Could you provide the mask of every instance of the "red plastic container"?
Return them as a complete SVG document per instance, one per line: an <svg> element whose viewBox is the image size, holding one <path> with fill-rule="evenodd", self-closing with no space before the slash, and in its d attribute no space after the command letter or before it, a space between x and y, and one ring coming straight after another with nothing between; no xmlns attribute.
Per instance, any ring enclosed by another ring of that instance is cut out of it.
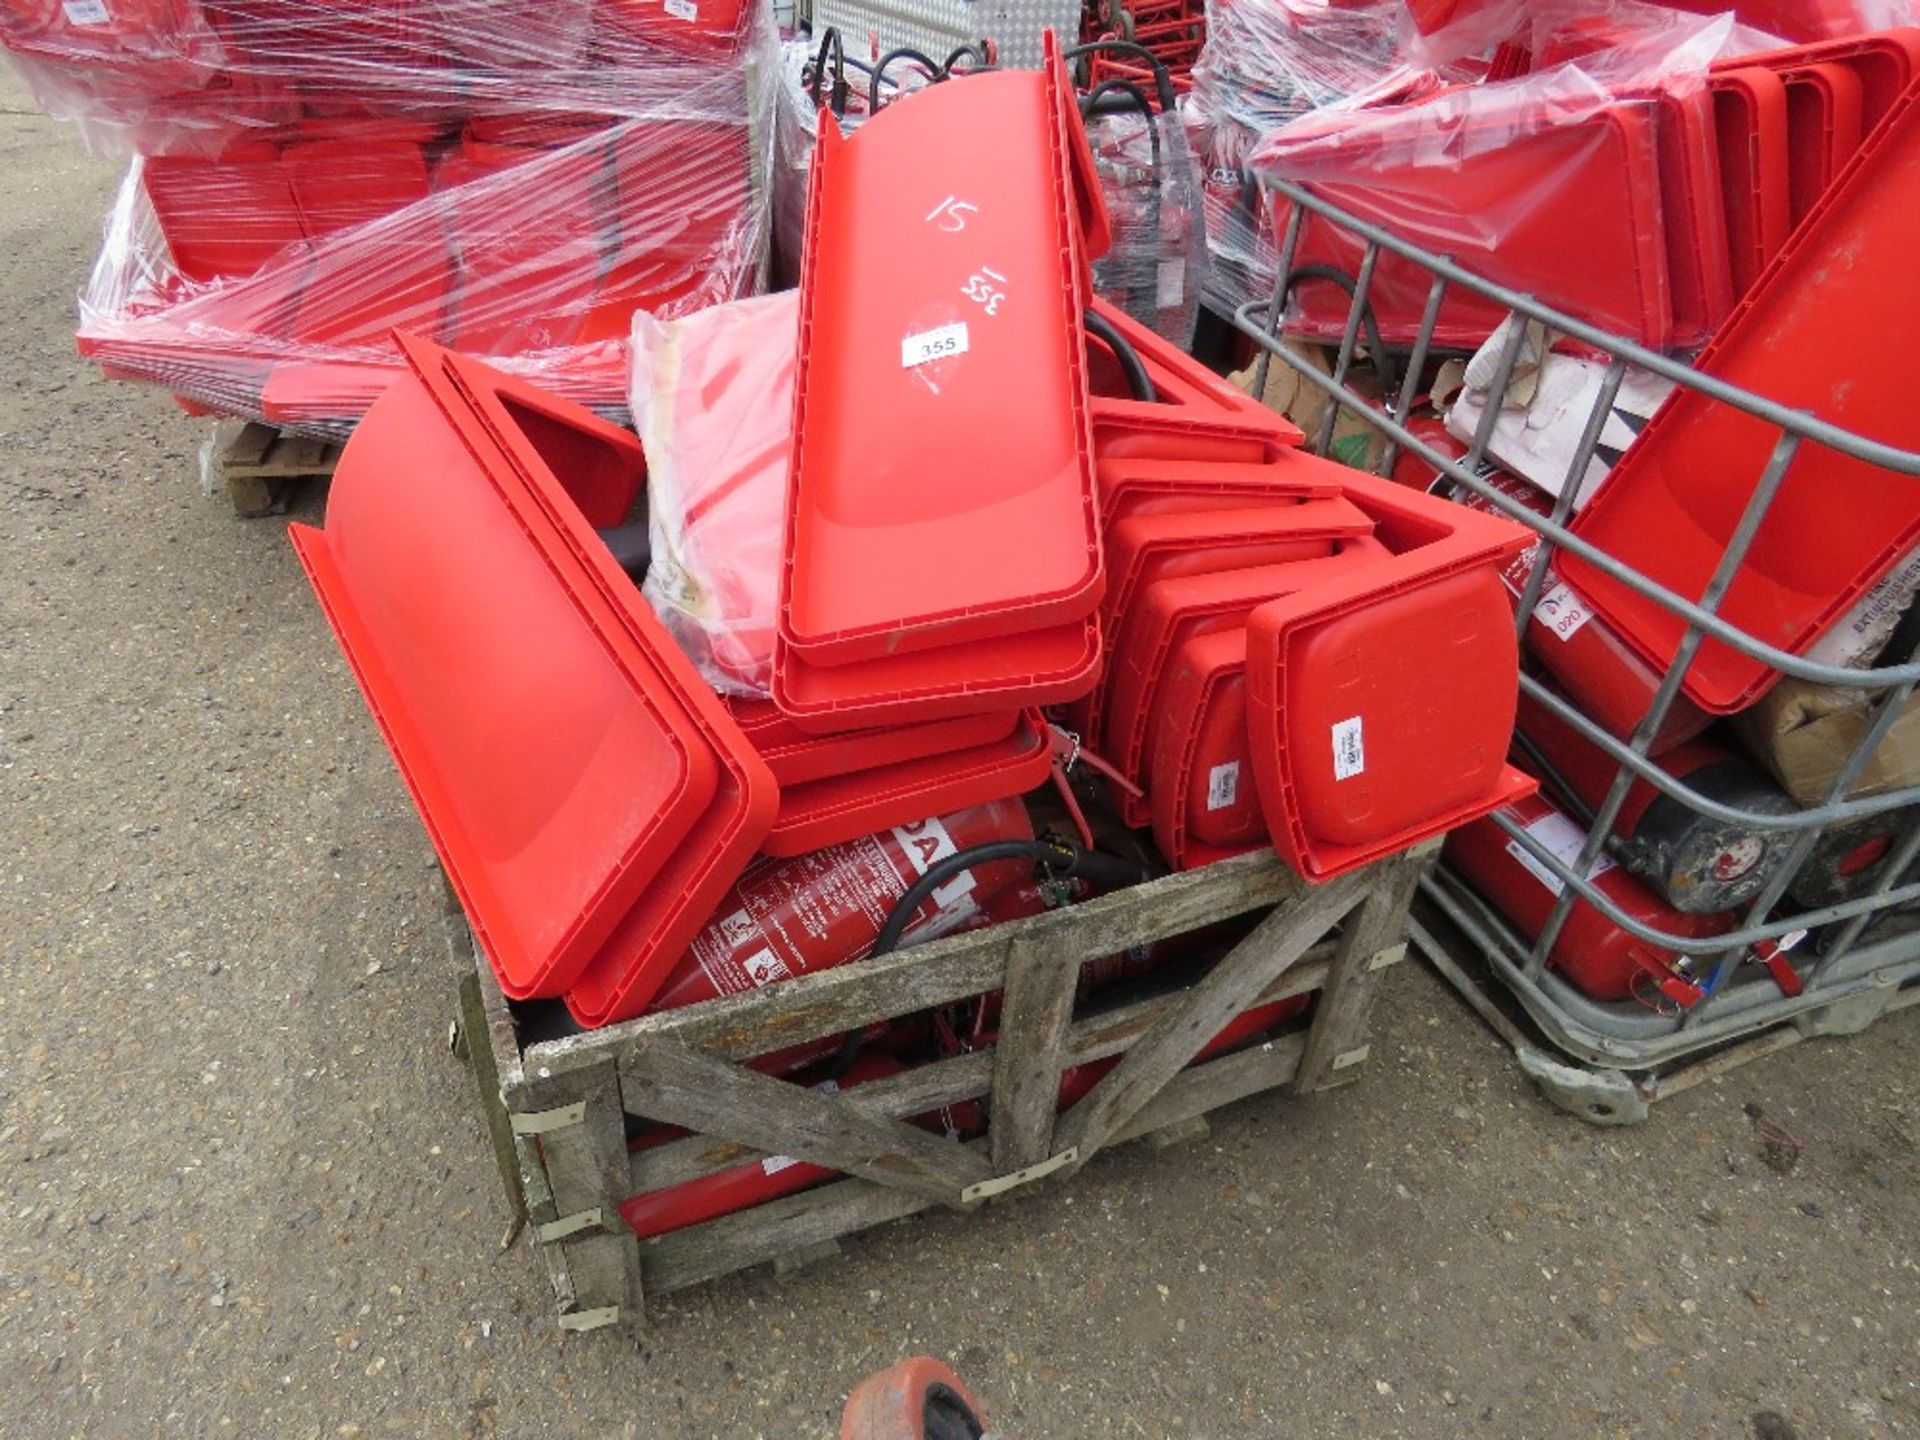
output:
<svg viewBox="0 0 1920 1440"><path fill-rule="evenodd" d="M1716 71L1710 79L1732 276L1736 295L1744 295L1786 241L1792 226L1791 194L1789 190L1787 101L1784 82L1772 71L1755 65Z"/></svg>
<svg viewBox="0 0 1920 1440"><path fill-rule="evenodd" d="M1912 284L1912 236L1920 231L1920 101L1910 89L1697 362L1704 372L1884 443L1907 449L1920 448L1920 411L1903 383L1902 338L1920 327L1920 288ZM1721 607L1723 618L1782 650L1801 652L1920 539L1920 486L1810 443L1802 448ZM1572 527L1589 542L1683 596L1701 595L1778 438L1774 428L1683 388L1664 405ZM1654 668L1664 668L1676 650L1685 622L1569 554L1560 558L1561 572ZM1683 682L1688 695L1706 711L1729 714L1751 703L1778 677L1768 666L1709 639Z"/></svg>
<svg viewBox="0 0 1920 1440"><path fill-rule="evenodd" d="M1042 72L993 71L930 87L877 113L848 140L824 125L812 164L801 291L801 330L777 648L814 666L842 665L1076 624L1098 604L1103 583L1092 474L1081 305L1082 263L1062 91L1067 82L1057 60Z"/></svg>
<svg viewBox="0 0 1920 1440"><path fill-rule="evenodd" d="M1026 713L1013 735L988 744L822 779L782 790L775 823L762 844L763 853L776 856L795 856L922 818L1025 793L1046 781L1051 769L1051 736L1044 718L1036 711Z"/></svg>
<svg viewBox="0 0 1920 1440"><path fill-rule="evenodd" d="M1689 346L1703 343L1726 317L1735 302L1713 98L1702 90L1683 94L1666 93L1656 97L1660 152L1661 209L1665 228L1674 323L1672 345Z"/></svg>
<svg viewBox="0 0 1920 1440"><path fill-rule="evenodd" d="M1010 636L997 642L902 654L888 659L829 666L809 665L798 654L776 647L771 690L775 702L800 730L823 735L888 726L904 726L1021 708L1070 703L1090 693L1100 675L1101 633L1097 619L1072 625Z"/></svg>
<svg viewBox="0 0 1920 1440"><path fill-rule="evenodd" d="M824 736L808 734L783 715L771 701L736 699L727 701L730 714L783 788L985 745L1010 738L1023 720L1020 711L995 712L910 726Z"/></svg>
<svg viewBox="0 0 1920 1440"><path fill-rule="evenodd" d="M1269 837L1251 772L1245 704L1246 630L1238 628L1198 636L1182 645L1163 674L1158 692L1162 719L1155 736L1149 769L1150 811L1155 842L1175 869L1186 870L1266 845Z"/></svg>
<svg viewBox="0 0 1920 1440"><path fill-rule="evenodd" d="M773 782L598 542L593 526L617 523L633 503L645 463L632 435L472 361L415 341L406 347L409 370L362 422L333 480L325 532L294 525L290 534L504 990L516 998L557 994L592 970L634 958L618 948L621 928L666 894L677 862L716 863L701 840L710 816L751 832L748 854L772 816ZM665 929L641 947L644 958L670 966L689 935ZM723 860L709 894L732 882Z"/></svg>
<svg viewBox="0 0 1920 1440"><path fill-rule="evenodd" d="M1634 937L1583 900L1576 900L1548 957L1548 964L1584 993L1598 1000L1624 1000L1639 994L1650 1004L1664 998L1689 1003L1700 998L1696 985L1675 972L1676 955ZM1563 888L1563 882L1488 817L1454 830L1442 850L1445 861L1527 938L1538 937ZM1587 877L1613 902L1642 923L1681 937L1702 938L1726 932L1733 924L1727 915L1687 915L1671 908L1603 854ZM1570 866L1577 857L1585 831L1539 796L1517 799L1505 812Z"/></svg>
<svg viewBox="0 0 1920 1440"><path fill-rule="evenodd" d="M606 0L595 8L595 23L613 34L620 45L640 43L687 57L710 59L730 55L742 44L754 9L744 0Z"/></svg>
<svg viewBox="0 0 1920 1440"><path fill-rule="evenodd" d="M288 146L281 157L305 233L315 239L383 216L426 199L430 190L428 171L418 127L395 126L392 134L371 133L305 140Z"/></svg>
<svg viewBox="0 0 1920 1440"><path fill-rule="evenodd" d="M1786 88L1789 146L1789 184L1791 215L1796 226L1811 212L1860 144L1864 131L1865 90L1858 75L1847 66L1832 63L1810 65L1780 72Z"/></svg>

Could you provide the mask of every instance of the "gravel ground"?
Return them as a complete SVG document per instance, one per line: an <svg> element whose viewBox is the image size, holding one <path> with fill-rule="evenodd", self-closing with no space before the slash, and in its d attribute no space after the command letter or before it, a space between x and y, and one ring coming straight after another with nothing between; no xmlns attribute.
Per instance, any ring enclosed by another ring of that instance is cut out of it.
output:
<svg viewBox="0 0 1920 1440"><path fill-rule="evenodd" d="M506 1215L464 1070L443 1051L454 980L438 947L429 848L275 521L241 522L199 489L192 460L205 432L157 393L104 382L73 357L73 293L90 261L115 175L4 81L0 101L0 830L0 1436L598 1437L823 1435L858 1377L917 1350L954 1360L1014 1436L1887 1436L1920 1434L1920 1096L1911 1013L1850 1041L1807 1044L1676 1099L1636 1131L1596 1132L1549 1109L1428 973L1396 970L1363 1082L1308 1101L1248 1102L1217 1119L1210 1139L1166 1154L1132 1146L1096 1160L1079 1181L976 1214L911 1220L850 1244L843 1261L784 1281L745 1276L671 1300L644 1345L557 1336L532 1256L496 1250ZM1753 1106L1807 1141L1790 1170L1765 1164Z"/></svg>

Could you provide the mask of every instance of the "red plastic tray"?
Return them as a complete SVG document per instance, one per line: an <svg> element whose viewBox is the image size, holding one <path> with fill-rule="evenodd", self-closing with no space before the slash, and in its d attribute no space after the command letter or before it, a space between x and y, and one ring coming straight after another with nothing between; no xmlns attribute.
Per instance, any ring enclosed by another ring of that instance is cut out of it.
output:
<svg viewBox="0 0 1920 1440"><path fill-rule="evenodd" d="M1103 683L1103 726L1097 752L1136 785L1147 788L1154 739L1163 713L1159 695L1161 681L1179 647L1197 636L1242 627L1254 607L1282 595L1321 583L1358 560L1382 558L1389 553L1373 538L1348 542L1328 558L1163 580L1147 586L1117 637ZM1147 802L1123 797L1124 818L1132 825L1148 824Z"/></svg>
<svg viewBox="0 0 1920 1440"><path fill-rule="evenodd" d="M857 772L986 745L1008 738L1020 723L1021 711L994 712L902 727L820 736L802 731L769 700L729 700L729 712L783 789L783 802L790 788Z"/></svg>
<svg viewBox="0 0 1920 1440"><path fill-rule="evenodd" d="M1660 153L1661 210L1665 227L1674 323L1672 344L1685 348L1703 343L1729 314L1735 301L1713 101L1707 90L1697 90L1687 94L1662 94L1657 101Z"/></svg>
<svg viewBox="0 0 1920 1440"><path fill-rule="evenodd" d="M885 108L848 140L824 125L811 171L778 645L812 665L845 664L1079 622L1099 603L1102 575L1093 488L1073 183L1058 63L1043 72L994 71L935 86Z"/></svg>
<svg viewBox="0 0 1920 1440"><path fill-rule="evenodd" d="M315 239L369 221L425 199L429 193L428 169L417 127L396 126L393 135L383 135L376 129L356 135L314 139L289 145L281 158L306 234Z"/></svg>
<svg viewBox="0 0 1920 1440"><path fill-rule="evenodd" d="M516 997L558 994L604 957L623 922L662 888L675 857L692 853L717 795L741 770L762 792L771 819L772 780L740 742L728 749L718 730L732 727L622 575L617 583L592 527L619 522L631 506L645 462L632 435L476 363L417 342L406 349L409 368L362 422L333 480L325 530L290 526L291 537L505 991Z"/></svg>
<svg viewBox="0 0 1920 1440"><path fill-rule="evenodd" d="M1246 633L1247 737L1261 806L1276 849L1302 876L1315 881L1335 877L1487 813L1536 787L1530 779L1505 764L1517 704L1518 650L1509 602L1495 563L1481 562L1411 579L1398 579L1408 567L1391 561L1354 567L1341 580L1269 602L1252 612Z"/></svg>
<svg viewBox="0 0 1920 1440"><path fill-rule="evenodd" d="M1780 72L1786 88L1789 142L1789 188L1792 219L1796 226L1813 210L1860 143L1864 132L1864 88L1858 74L1847 66L1829 63L1810 65Z"/></svg>
<svg viewBox="0 0 1920 1440"><path fill-rule="evenodd" d="M902 726L1019 708L1070 703L1086 695L1097 681L1102 654L1098 621L1090 619L1068 626L1011 636L994 643L912 653L849 665L813 666L797 655L776 649L772 685L774 702L801 730L824 735L889 726Z"/></svg>
<svg viewBox="0 0 1920 1440"><path fill-rule="evenodd" d="M1788 134L1785 84L1776 73L1761 67L1738 67L1714 73L1711 83L1732 277L1737 295L1744 295L1785 243L1792 226L1788 170Z"/></svg>
<svg viewBox="0 0 1920 1440"><path fill-rule="evenodd" d="M193 282L253 274L291 245L304 244L305 232L278 146L266 141L242 141L212 159L184 156L152 156L143 163L142 182L170 251L181 274Z"/></svg>
<svg viewBox="0 0 1920 1440"><path fill-rule="evenodd" d="M1102 619L1109 632L1116 632L1143 587L1161 579L1327 556L1341 543L1372 534L1372 521L1345 499L1328 499L1217 511L1138 516L1120 521L1110 529L1110 584Z"/></svg>
<svg viewBox="0 0 1920 1440"><path fill-rule="evenodd" d="M1252 777L1246 731L1244 687L1246 631L1238 628L1198 636L1180 647L1162 678L1160 703L1164 719L1156 734L1149 766L1150 811L1155 842L1175 869L1187 870L1265 845L1267 836Z"/></svg>
<svg viewBox="0 0 1920 1440"><path fill-rule="evenodd" d="M1920 92L1910 89L1696 363L1706 373L1892 446L1920 448L1920 415L1904 379L1903 343L1920 327L1920 288L1913 285L1912 237L1920 232ZM1757 638L1793 653L1804 649L1920 539L1920 486L1810 443L1803 446L1722 605L1721 615ZM1661 409L1573 525L1590 542L1681 595L1701 595L1772 451L1778 433L1771 426L1682 389ZM1674 653L1685 627L1679 619L1567 553L1560 571L1649 663L1662 668ZM1778 676L1768 667L1709 639L1684 680L1687 696L1711 713L1732 713L1753 702Z"/></svg>
<svg viewBox="0 0 1920 1440"><path fill-rule="evenodd" d="M902 824L1023 793L1045 782L1051 767L1051 738L1044 718L1035 710L1021 714L1012 733L984 745L835 776L783 789L775 824L761 846L765 854L781 857L799 855Z"/></svg>

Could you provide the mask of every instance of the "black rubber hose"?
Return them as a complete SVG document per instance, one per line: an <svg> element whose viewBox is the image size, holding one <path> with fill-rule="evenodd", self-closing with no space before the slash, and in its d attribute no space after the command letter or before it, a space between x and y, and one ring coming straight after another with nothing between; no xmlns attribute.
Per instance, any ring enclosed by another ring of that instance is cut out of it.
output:
<svg viewBox="0 0 1920 1440"><path fill-rule="evenodd" d="M1144 119L1149 140L1152 165L1157 178L1161 163L1161 147L1157 120L1146 95L1131 81L1120 78L1110 78L1103 81L1083 98L1081 104L1083 118L1091 118L1097 113L1118 113L1122 109L1136 109ZM1128 104L1103 111L1098 110L1100 100L1110 94L1123 97Z"/></svg>
<svg viewBox="0 0 1920 1440"><path fill-rule="evenodd" d="M883 105L882 95L885 73L894 60L905 59L917 63L925 70L931 81L936 82L946 78L947 70L922 52L909 47L899 47L883 55L875 65L871 73L870 90L870 110L876 113Z"/></svg>
<svg viewBox="0 0 1920 1440"><path fill-rule="evenodd" d="M977 62L976 66L970 67L969 74L975 69L988 70L993 68L993 61L982 45L966 44L957 47L942 61L941 70L946 75L954 74L954 68L961 60L966 59Z"/></svg>
<svg viewBox="0 0 1920 1440"><path fill-rule="evenodd" d="M1104 888L1118 888L1145 880L1145 872L1137 863L1097 851L1087 851L1056 841L1019 839L992 841L961 850L936 862L895 902L869 953L869 958L886 955L896 947L918 908L932 893L953 876L984 864L1005 860L1032 859L1048 867L1055 874L1081 878Z"/></svg>
<svg viewBox="0 0 1920 1440"><path fill-rule="evenodd" d="M1063 51L1062 59L1069 64L1097 52L1116 53L1126 55L1148 64L1154 72L1156 94L1162 113L1171 113L1176 109L1177 101L1170 73L1162 60L1151 51L1135 42L1121 39L1104 39L1085 43Z"/></svg>
<svg viewBox="0 0 1920 1440"><path fill-rule="evenodd" d="M807 91L817 110L821 103L821 84L827 62L829 46L832 50L835 69L835 80L830 93L830 106L838 116L844 113L847 90L845 75L845 56L840 34L836 27L827 27L822 34L821 41L813 61L813 70Z"/></svg>
<svg viewBox="0 0 1920 1440"><path fill-rule="evenodd" d="M1103 343L1113 352L1125 376L1132 399L1148 403L1157 403L1157 391L1143 361L1134 347L1106 317L1089 308L1084 313L1084 323L1088 333Z"/></svg>
<svg viewBox="0 0 1920 1440"><path fill-rule="evenodd" d="M1394 363L1387 348L1370 298L1362 307L1361 317L1374 367L1383 394L1391 396L1398 392L1398 378ZM1284 279L1279 297L1282 304L1302 280L1318 280L1334 284L1345 291L1351 299L1357 295L1358 286L1356 278L1332 265L1310 263L1295 267Z"/></svg>

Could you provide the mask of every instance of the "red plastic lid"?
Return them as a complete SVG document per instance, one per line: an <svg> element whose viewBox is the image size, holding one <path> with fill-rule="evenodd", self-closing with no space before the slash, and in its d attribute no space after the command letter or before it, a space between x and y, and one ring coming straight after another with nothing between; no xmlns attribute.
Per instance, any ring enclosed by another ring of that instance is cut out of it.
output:
<svg viewBox="0 0 1920 1440"><path fill-rule="evenodd" d="M1370 535L1374 526L1368 516L1342 498L1219 511L1137 516L1116 523L1109 532L1109 589L1102 620L1112 632L1133 606L1135 596L1145 585L1170 577L1325 557L1342 542Z"/></svg>
<svg viewBox="0 0 1920 1440"><path fill-rule="evenodd" d="M1040 72L994 71L930 87L875 114L849 141L825 124L812 162L801 305L801 338L780 604L779 646L815 665L851 663L1079 622L1098 604L1102 575L1094 504L1072 186L1056 68Z"/></svg>
<svg viewBox="0 0 1920 1440"><path fill-rule="evenodd" d="M1920 97L1911 91L1854 160L1696 364L1703 372L1893 447L1920 448L1920 410L1903 382L1903 336L1920 328L1920 288L1912 284L1912 236L1920 232L1920 187L1912 179L1920 148ZM1920 539L1920 488L1911 480L1810 443L1802 446L1721 607L1723 619L1788 652L1803 651ZM1779 437L1775 428L1682 388L1668 400L1573 525L1581 537L1674 592L1692 597L1703 593ZM1649 664L1663 669L1686 629L1683 620L1569 554L1562 554L1560 572ZM1701 708L1721 715L1745 708L1778 678L1767 665L1708 639L1685 678L1685 692Z"/></svg>
<svg viewBox="0 0 1920 1440"><path fill-rule="evenodd" d="M675 856L686 854L741 756L771 803L771 779L740 741L723 753L725 718L592 531L623 519L636 494L644 460L632 435L479 364L416 341L405 347L409 367L362 422L333 479L325 531L294 525L290 534L504 990L516 997L558 994L601 956L624 918L661 884Z"/></svg>
<svg viewBox="0 0 1920 1440"><path fill-rule="evenodd" d="M1830 184L1859 146L1864 132L1865 94L1860 76L1847 66L1827 62L1780 72L1786 88L1789 149L1789 179L1791 212L1796 225L1817 206Z"/></svg>
<svg viewBox="0 0 1920 1440"><path fill-rule="evenodd" d="M1306 879L1329 879L1482 815L1533 785L1503 763L1514 726L1519 658L1511 607L1496 567L1485 562L1407 579L1408 564L1394 560L1354 567L1345 577L1262 605L1249 618L1246 644L1247 730L1254 775L1275 847Z"/></svg>
<svg viewBox="0 0 1920 1440"><path fill-rule="evenodd" d="M884 726L901 726L1024 707L1069 703L1087 694L1097 681L1102 653L1098 621L1090 619L1076 624L1010 636L994 643L912 653L850 665L813 666L794 653L776 649L772 688L775 703L801 730L825 735Z"/></svg>
<svg viewBox="0 0 1920 1440"><path fill-rule="evenodd" d="M1716 84L1730 70L1743 73L1750 68L1762 68L1775 73L1823 63L1842 63L1854 71L1863 86L1864 126L1869 131L1892 110L1915 75L1920 73L1920 29L1908 26L1743 56L1715 65L1713 79Z"/></svg>
<svg viewBox="0 0 1920 1440"><path fill-rule="evenodd" d="M1674 345L1693 345L1706 341L1731 310L1734 300L1725 207L1722 190L1712 96L1703 89L1684 94L1665 93L1656 98L1656 113L1660 150L1661 210L1665 228L1674 319Z"/></svg>
<svg viewBox="0 0 1920 1440"><path fill-rule="evenodd" d="M896 825L1023 793L1045 782L1051 767L1051 739L1044 718L1036 710L1022 713L1012 734L982 746L909 760L783 789L779 812L762 848L765 854L784 857L803 854Z"/></svg>
<svg viewBox="0 0 1920 1440"><path fill-rule="evenodd" d="M908 761L974 748L1010 737L1021 721L1021 712L1008 710L907 726L823 736L803 732L769 700L729 700L729 711L783 789L783 809L790 787Z"/></svg>
<svg viewBox="0 0 1920 1440"><path fill-rule="evenodd" d="M1160 703L1165 718L1155 738L1149 769L1150 809L1155 842L1175 869L1188 870L1267 843L1249 764L1245 719L1245 630L1236 628L1198 636L1181 645L1162 678ZM1225 843L1204 839L1199 831L1228 838Z"/></svg>

